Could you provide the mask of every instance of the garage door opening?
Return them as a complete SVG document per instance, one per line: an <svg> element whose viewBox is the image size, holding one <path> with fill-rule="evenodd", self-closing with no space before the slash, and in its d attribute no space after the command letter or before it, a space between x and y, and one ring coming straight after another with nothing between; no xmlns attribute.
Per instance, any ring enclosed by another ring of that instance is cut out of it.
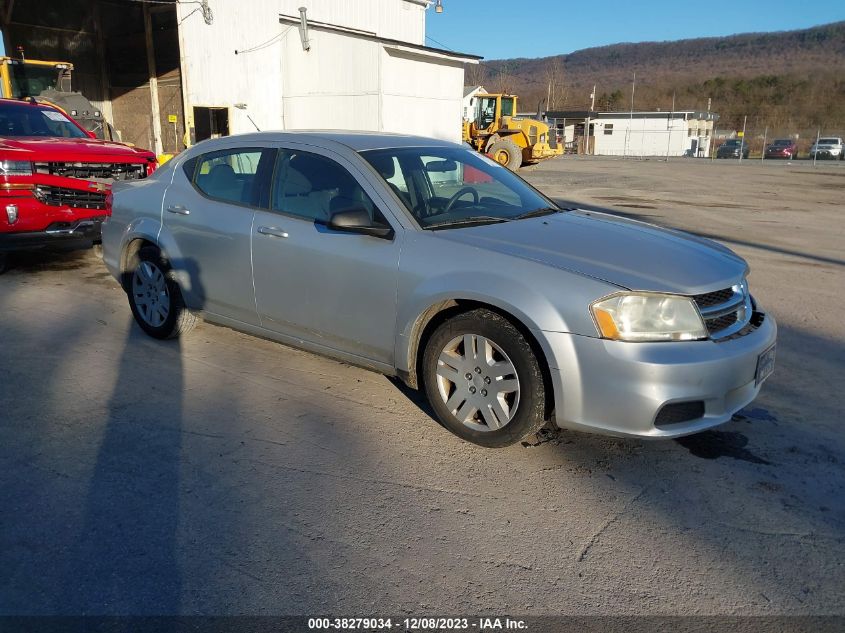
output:
<svg viewBox="0 0 845 633"><path fill-rule="evenodd" d="M228 108L222 107L193 107L194 121L194 127L192 131L192 143L194 143L211 138L216 138L229 135L229 125Z"/></svg>

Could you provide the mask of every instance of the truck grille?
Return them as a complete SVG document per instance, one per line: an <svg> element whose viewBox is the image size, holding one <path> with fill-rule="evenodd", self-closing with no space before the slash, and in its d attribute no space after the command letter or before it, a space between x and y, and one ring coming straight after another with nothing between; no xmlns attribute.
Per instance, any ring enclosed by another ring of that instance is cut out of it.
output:
<svg viewBox="0 0 845 633"><path fill-rule="evenodd" d="M120 180L137 180L145 177L147 166L142 163L92 163L70 162L34 162L36 173L83 179L94 178Z"/></svg>
<svg viewBox="0 0 845 633"><path fill-rule="evenodd" d="M711 338L716 339L728 338L744 328L751 318L752 314L751 300L745 281L732 287L712 292L696 295L692 297L695 301L704 320Z"/></svg>
<svg viewBox="0 0 845 633"><path fill-rule="evenodd" d="M76 208L91 209L106 209L106 194L99 192L41 185L36 185L35 196L44 204L52 206L67 206Z"/></svg>

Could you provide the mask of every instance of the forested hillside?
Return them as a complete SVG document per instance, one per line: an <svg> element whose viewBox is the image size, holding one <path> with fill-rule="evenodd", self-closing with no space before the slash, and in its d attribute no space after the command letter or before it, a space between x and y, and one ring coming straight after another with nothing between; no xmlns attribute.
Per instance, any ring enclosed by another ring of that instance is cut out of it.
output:
<svg viewBox="0 0 845 633"><path fill-rule="evenodd" d="M768 127L777 133L806 133L819 127L831 133L836 130L845 131L845 21L802 30L773 33L752 33L720 38L707 38L666 42L626 43L581 50L570 54L544 58L492 60L468 69L466 84L483 84L489 90L514 92L522 97L521 110L535 110L540 101L549 98L549 109L581 109L589 107L592 88L596 84L596 110L628 110L631 105L632 77L636 73L634 107L638 110L670 110L674 93L676 109L707 109L709 99L712 110L720 114L722 127L740 127L746 114L751 128L758 130Z"/></svg>

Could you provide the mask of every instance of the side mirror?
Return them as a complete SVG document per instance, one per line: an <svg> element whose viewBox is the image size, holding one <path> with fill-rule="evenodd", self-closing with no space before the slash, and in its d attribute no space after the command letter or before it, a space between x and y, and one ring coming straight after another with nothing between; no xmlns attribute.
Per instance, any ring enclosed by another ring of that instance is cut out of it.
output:
<svg viewBox="0 0 845 633"><path fill-rule="evenodd" d="M354 208L336 212L332 214L327 225L331 229L336 231L354 233L371 236L384 239L392 239L394 235L393 229L387 225L373 222L368 212L362 208Z"/></svg>

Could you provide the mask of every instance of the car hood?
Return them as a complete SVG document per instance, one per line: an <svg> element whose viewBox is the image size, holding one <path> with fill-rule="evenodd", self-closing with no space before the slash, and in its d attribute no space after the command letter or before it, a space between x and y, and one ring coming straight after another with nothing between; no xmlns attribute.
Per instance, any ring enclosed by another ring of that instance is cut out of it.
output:
<svg viewBox="0 0 845 633"><path fill-rule="evenodd" d="M78 162L144 162L155 158L154 154L147 150L135 148L125 144L97 139L85 138L28 137L0 138L0 151L12 160Z"/></svg>
<svg viewBox="0 0 845 633"><path fill-rule="evenodd" d="M435 231L439 238L534 261L599 279L627 289L692 294L698 294L728 287L737 282L747 271L747 263L727 248L712 241L674 230L600 213L577 210L536 218L503 223Z"/></svg>

